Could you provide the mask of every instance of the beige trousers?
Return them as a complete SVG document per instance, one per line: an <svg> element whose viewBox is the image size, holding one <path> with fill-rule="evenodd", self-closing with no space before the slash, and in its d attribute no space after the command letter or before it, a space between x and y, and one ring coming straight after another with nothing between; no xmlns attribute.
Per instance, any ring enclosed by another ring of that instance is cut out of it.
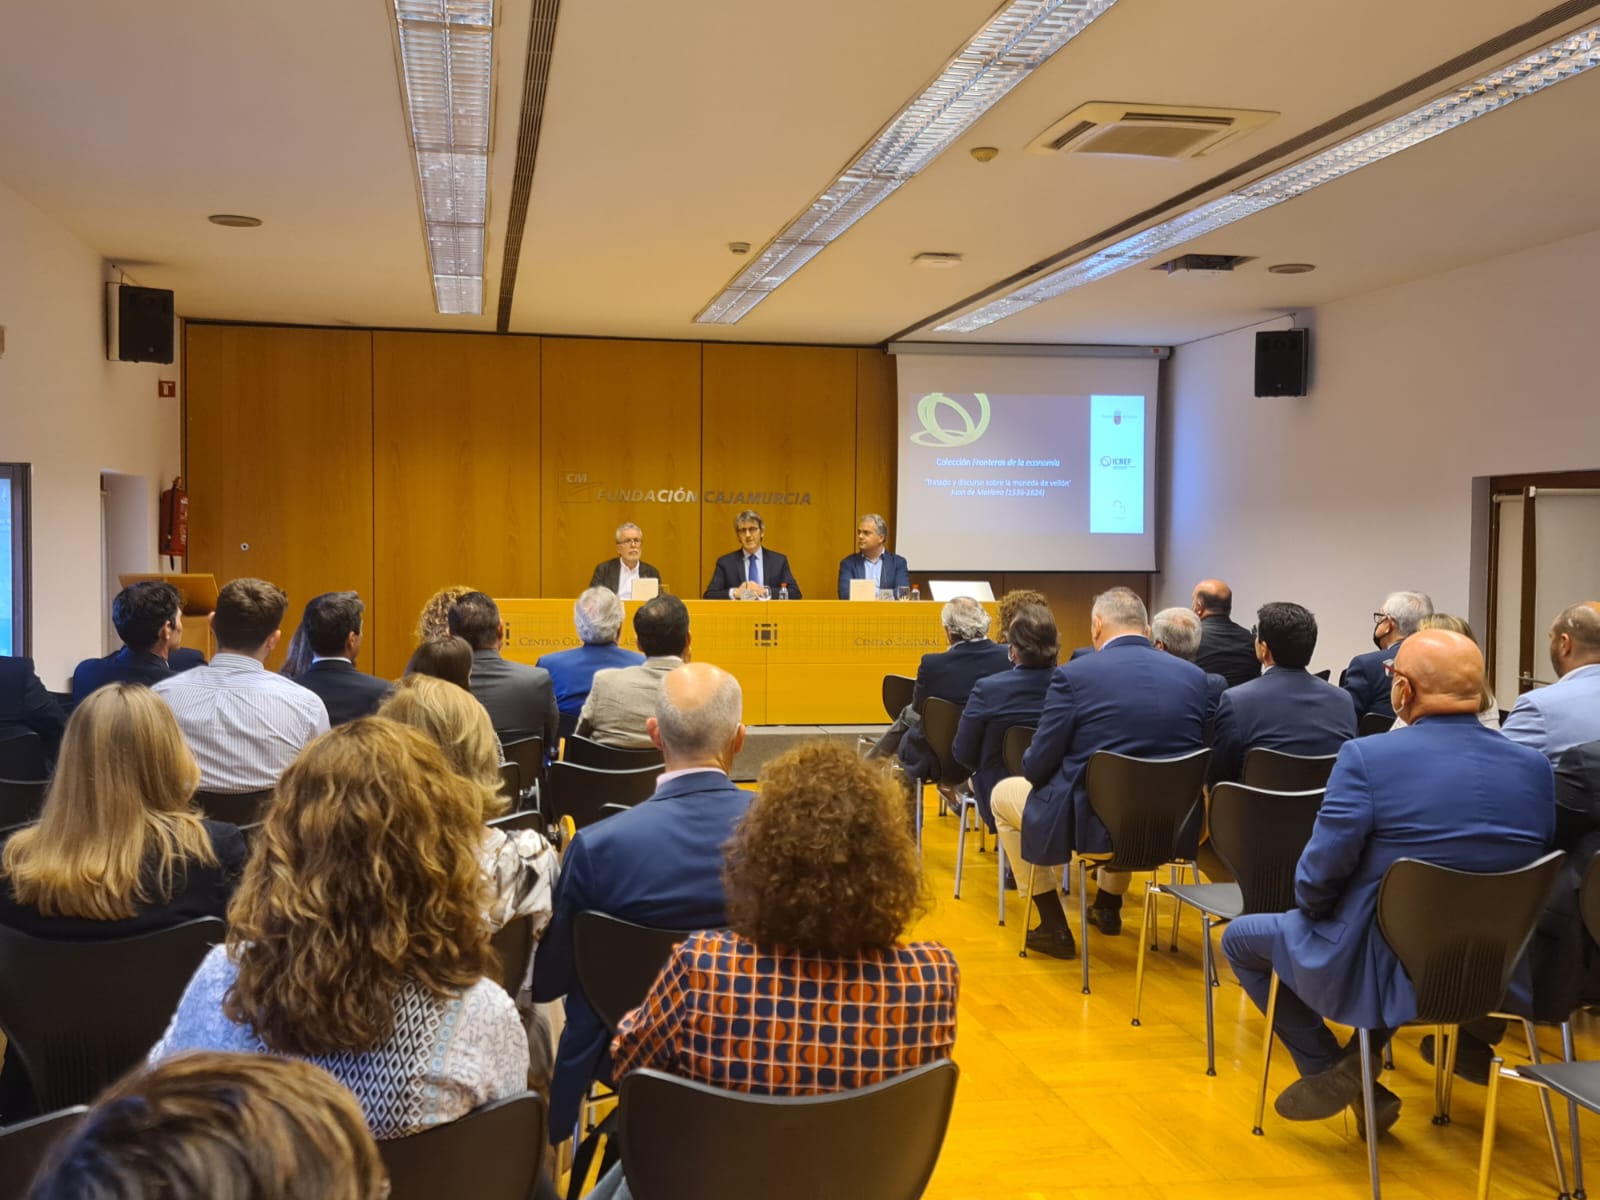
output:
<svg viewBox="0 0 1600 1200"><path fill-rule="evenodd" d="M995 818L997 833L1020 887L1027 887L1026 873L1022 868L1026 866L1035 869L1033 894L1041 894L1061 887L1061 868L1041 866L1026 863L1021 852L1021 827L1023 810L1031 791L1031 786L1025 778L1018 776L1008 778L996 784L991 793L991 805ZM1097 871L1098 888L1109 895L1121 895L1128 890L1132 878L1126 872Z"/></svg>

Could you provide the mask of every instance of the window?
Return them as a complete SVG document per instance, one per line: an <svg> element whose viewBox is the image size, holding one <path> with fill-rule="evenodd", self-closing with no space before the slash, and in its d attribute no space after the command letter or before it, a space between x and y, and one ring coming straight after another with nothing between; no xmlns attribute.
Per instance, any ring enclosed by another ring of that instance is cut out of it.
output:
<svg viewBox="0 0 1600 1200"><path fill-rule="evenodd" d="M23 655L29 653L30 640L29 605L29 464L0 464L0 654Z"/></svg>

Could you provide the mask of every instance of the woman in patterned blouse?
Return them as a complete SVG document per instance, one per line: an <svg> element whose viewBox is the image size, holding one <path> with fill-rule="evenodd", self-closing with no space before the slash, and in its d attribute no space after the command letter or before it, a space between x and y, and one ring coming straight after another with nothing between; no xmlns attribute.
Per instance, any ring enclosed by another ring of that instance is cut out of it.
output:
<svg viewBox="0 0 1600 1200"><path fill-rule="evenodd" d="M283 776L229 914L229 940L202 961L151 1061L192 1049L273 1053L302 1058L330 1072L354 1093L377 1139L404 1137L524 1089L528 1065L527 1037L510 997L486 973L494 969L485 912L489 894L476 856L482 839L480 792L452 771L439 748L420 732L382 718L364 718L336 728L312 742Z"/></svg>

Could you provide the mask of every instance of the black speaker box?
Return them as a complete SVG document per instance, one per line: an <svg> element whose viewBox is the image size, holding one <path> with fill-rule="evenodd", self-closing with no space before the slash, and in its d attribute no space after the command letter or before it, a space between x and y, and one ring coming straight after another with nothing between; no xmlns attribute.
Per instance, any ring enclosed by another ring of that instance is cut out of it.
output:
<svg viewBox="0 0 1600 1200"><path fill-rule="evenodd" d="M107 285L108 360L170 364L174 359L174 293L169 290L146 288L114 283Z"/></svg>
<svg viewBox="0 0 1600 1200"><path fill-rule="evenodd" d="M1255 381L1254 392L1257 397L1280 396L1303 396L1307 394L1309 334L1305 329L1257 332L1255 338Z"/></svg>

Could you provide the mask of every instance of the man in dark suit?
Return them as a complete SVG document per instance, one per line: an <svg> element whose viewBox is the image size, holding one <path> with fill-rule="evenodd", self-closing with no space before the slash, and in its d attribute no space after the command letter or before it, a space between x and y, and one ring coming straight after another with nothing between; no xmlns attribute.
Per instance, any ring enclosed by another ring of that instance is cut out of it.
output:
<svg viewBox="0 0 1600 1200"><path fill-rule="evenodd" d="M633 584L640 578L660 580L661 576L657 568L642 561L642 529L629 521L618 527L615 537L619 556L597 564L591 578L589 588L606 588L623 599L633 599Z"/></svg>
<svg viewBox="0 0 1600 1200"><path fill-rule="evenodd" d="M558 743L559 715L550 673L544 669L504 659L500 652L506 629L493 599L477 590L461 596L451 607L447 619L450 633L466 640L473 649L471 690L488 711L497 734L519 733L542 735L546 757L553 757Z"/></svg>
<svg viewBox="0 0 1600 1200"><path fill-rule="evenodd" d="M554 1142L570 1135L590 1080L610 1081L609 1032L578 989L573 947L573 925L577 914L590 909L646 926L688 930L719 927L726 923L722 849L755 794L732 784L727 773L744 740L741 688L732 676L708 663L684 664L666 677L647 727L653 743L662 751L666 767L651 798L624 813L580 830L567 850L555 894L553 915L536 957L532 997L541 1002L565 997L566 1024L561 1036L550 1092L550 1136Z"/></svg>
<svg viewBox="0 0 1600 1200"><path fill-rule="evenodd" d="M1393 707L1409 726L1380 737L1349 740L1341 747L1312 836L1296 868L1296 910L1243 917L1229 924L1221 944L1247 994L1265 1011L1271 971L1281 976L1273 1026L1303 1076L1277 1097L1277 1111L1289 1120L1322 1120L1355 1103L1359 1119L1381 1134L1399 1118L1400 1098L1380 1087L1374 1115L1360 1112L1361 1076L1355 1038L1342 1049L1323 1018L1372 1031L1375 1053L1394 1029L1417 1015L1413 985L1376 925L1377 898L1384 871L1404 856L1459 870L1493 872L1521 869L1546 850L1554 829L1553 778L1547 759L1488 730L1477 719L1483 672L1482 655L1468 638L1445 630L1427 630L1405 639L1394 662Z"/></svg>
<svg viewBox="0 0 1600 1200"><path fill-rule="evenodd" d="M1157 649L1191 663L1196 663L1202 638L1202 622L1190 608L1170 607L1155 614L1151 620L1151 641ZM1206 742L1211 743L1216 711L1222 696L1228 687L1228 681L1224 676L1208 671L1206 675L1208 694Z"/></svg>
<svg viewBox="0 0 1600 1200"><path fill-rule="evenodd" d="M336 726L374 713L391 690L389 682L360 671L355 665L362 639L364 605L356 591L323 593L309 601L304 611L302 625L313 658L309 666L295 681L319 696L327 708L330 726Z"/></svg>
<svg viewBox="0 0 1600 1200"><path fill-rule="evenodd" d="M1248 751L1258 747L1304 756L1335 755L1344 742L1356 736L1356 715L1348 692L1306 672L1315 647L1318 631L1313 614L1298 604L1278 602L1265 604L1257 611L1256 647L1266 672L1258 679L1224 692L1216 715L1210 775L1211 783L1239 780Z"/></svg>
<svg viewBox="0 0 1600 1200"><path fill-rule="evenodd" d="M866 514L859 519L857 529L857 552L842 559L839 566L838 599L847 601L850 596L850 581L854 579L872 579L877 590L909 589L910 581L906 559L886 550L887 525L879 514Z"/></svg>
<svg viewBox="0 0 1600 1200"><path fill-rule="evenodd" d="M1421 619L1434 613L1431 600L1425 593L1404 591L1390 594L1379 609L1372 614L1374 624L1372 639L1378 650L1354 656L1340 678L1340 686L1350 692L1358 718L1370 713L1392 718L1396 715L1390 700L1390 683L1383 664L1393 661L1403 640L1417 631Z"/></svg>
<svg viewBox="0 0 1600 1200"><path fill-rule="evenodd" d="M1092 854L1110 851L1109 835L1085 799L1085 768L1094 753L1101 750L1141 757L1175 757L1203 748L1209 694L1205 672L1176 656L1158 651L1150 642L1147 611L1140 597L1128 588L1114 588L1096 597L1091 614L1091 637L1098 653L1072 660L1054 672L1035 736L1023 762L1023 778L1006 779L995 787L992 800L999 836L1020 881L1025 876L1019 864L1037 865L1034 897L1042 923L1027 935L1027 948L1058 957L1073 957L1077 949L1060 903L1060 867L1073 853ZM1104 934L1120 933L1122 897L1130 877L1101 870L1091 920Z"/></svg>
<svg viewBox="0 0 1600 1200"><path fill-rule="evenodd" d="M205 656L199 651L180 646L183 629L180 594L174 586L160 581L140 581L122 589L113 600L111 610L112 622L124 644L123 649L102 658L88 658L78 664L72 678L72 703L76 705L97 688L116 681L152 685L175 672L205 665Z"/></svg>
<svg viewBox="0 0 1600 1200"><path fill-rule="evenodd" d="M574 624L582 645L540 657L535 665L550 672L560 715L560 733L564 738L572 732L591 690L596 671L632 666L645 662L643 653L622 648L616 642L626 613L616 588L594 584L579 596L574 606Z"/></svg>
<svg viewBox="0 0 1600 1200"><path fill-rule="evenodd" d="M763 547L764 524L759 514L752 510L745 510L736 516L734 526L742 549L719 557L704 594L705 599L731 598L733 592L741 599L760 599L779 596L782 588L787 585L788 599L801 599L800 588L790 571L787 556Z"/></svg>
<svg viewBox="0 0 1600 1200"><path fill-rule="evenodd" d="M1254 679L1260 674L1260 665L1255 655L1253 641L1248 631L1231 621L1232 595L1230 586L1218 579L1208 579L1197 584L1192 595L1192 607L1201 623L1201 642L1195 662L1202 670L1223 676L1231 688Z"/></svg>
<svg viewBox="0 0 1600 1200"><path fill-rule="evenodd" d="M39 735L43 769L48 769L56 758L66 720L59 706L37 675L31 658L0 656L0 740L32 733Z"/></svg>

